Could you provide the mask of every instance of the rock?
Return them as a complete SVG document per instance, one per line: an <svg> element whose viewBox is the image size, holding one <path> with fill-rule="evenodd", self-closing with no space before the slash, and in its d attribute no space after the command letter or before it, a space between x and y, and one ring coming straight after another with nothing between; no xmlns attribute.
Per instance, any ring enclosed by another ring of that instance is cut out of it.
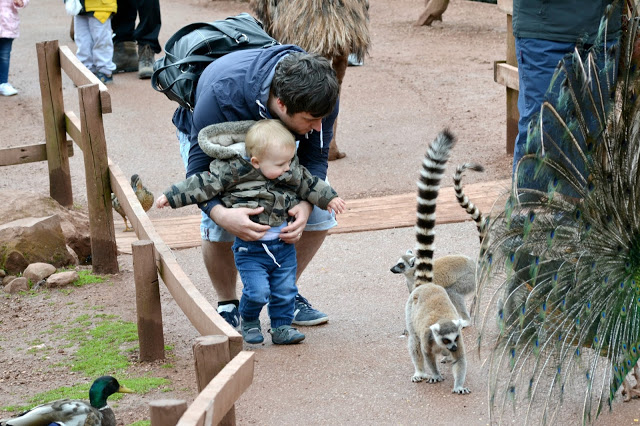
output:
<svg viewBox="0 0 640 426"><path fill-rule="evenodd" d="M76 208L67 209L50 197L33 193L27 193L19 191L1 190L0 197L3 201L0 205L0 224L10 222L18 219L30 217L41 217L55 215L60 217L62 231L68 244L82 262L90 258L91 250L89 220L87 213Z"/></svg>
<svg viewBox="0 0 640 426"><path fill-rule="evenodd" d="M16 279L17 277L12 275L8 275L4 277L2 283L3 281L3 285L5 285L5 286L11 282L12 281Z"/></svg>
<svg viewBox="0 0 640 426"><path fill-rule="evenodd" d="M80 278L76 271L66 271L62 272L56 273L48 277L44 287L51 288L62 287L70 284Z"/></svg>
<svg viewBox="0 0 640 426"><path fill-rule="evenodd" d="M56 269L53 265L47 263L38 262L28 265L24 271L23 276L28 279L33 283L36 283L46 278L55 273Z"/></svg>
<svg viewBox="0 0 640 426"><path fill-rule="evenodd" d="M66 246L67 250L67 251L73 260L72 259L72 264L77 266L78 265L80 264L80 261L77 255L73 249L68 245Z"/></svg>
<svg viewBox="0 0 640 426"><path fill-rule="evenodd" d="M5 285L3 289L6 293L13 294L17 293L21 291L28 291L29 287L27 278L23 277L19 277L12 280L9 284Z"/></svg>
<svg viewBox="0 0 640 426"><path fill-rule="evenodd" d="M22 272L31 263L40 262L49 263L57 267L70 265L73 261L67 250L65 240L60 223L60 218L56 215L45 217L20 219L0 225L0 241L4 242L0 248L0 264L8 273L15 274Z"/></svg>

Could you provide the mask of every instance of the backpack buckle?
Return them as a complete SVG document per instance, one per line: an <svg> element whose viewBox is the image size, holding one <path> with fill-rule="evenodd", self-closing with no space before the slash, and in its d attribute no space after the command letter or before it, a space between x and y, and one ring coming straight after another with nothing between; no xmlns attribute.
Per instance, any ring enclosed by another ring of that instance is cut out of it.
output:
<svg viewBox="0 0 640 426"><path fill-rule="evenodd" d="M248 36L246 34L242 33L241 32L240 36L235 38L236 43L238 44L247 43L249 40Z"/></svg>

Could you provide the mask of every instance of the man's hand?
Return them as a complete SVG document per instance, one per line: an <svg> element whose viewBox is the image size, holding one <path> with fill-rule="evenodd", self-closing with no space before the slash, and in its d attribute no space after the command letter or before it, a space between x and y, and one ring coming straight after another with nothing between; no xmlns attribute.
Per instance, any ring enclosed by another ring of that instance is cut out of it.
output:
<svg viewBox="0 0 640 426"><path fill-rule="evenodd" d="M270 226L256 223L250 220L249 216L259 214L265 209L261 207L255 209L245 208L227 208L221 205L217 205L210 211L210 216L213 221L227 231L239 238L245 241L254 241L262 238L270 227Z"/></svg>
<svg viewBox="0 0 640 426"><path fill-rule="evenodd" d="M286 243L295 243L300 240L303 231L307 223L307 221L313 209L313 205L306 201L301 201L301 202L289 210L288 214L294 218L294 221L281 230L280 239Z"/></svg>

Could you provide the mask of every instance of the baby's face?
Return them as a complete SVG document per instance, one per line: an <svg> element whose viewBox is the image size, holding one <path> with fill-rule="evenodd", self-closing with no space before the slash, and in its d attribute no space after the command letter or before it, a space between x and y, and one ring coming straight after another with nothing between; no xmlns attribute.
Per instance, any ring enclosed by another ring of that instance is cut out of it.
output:
<svg viewBox="0 0 640 426"><path fill-rule="evenodd" d="M255 160L254 167L259 168L262 174L268 179L274 179L280 176L289 170L291 161L295 153L295 149L293 148L278 146L274 146L265 151L259 159L254 157Z"/></svg>

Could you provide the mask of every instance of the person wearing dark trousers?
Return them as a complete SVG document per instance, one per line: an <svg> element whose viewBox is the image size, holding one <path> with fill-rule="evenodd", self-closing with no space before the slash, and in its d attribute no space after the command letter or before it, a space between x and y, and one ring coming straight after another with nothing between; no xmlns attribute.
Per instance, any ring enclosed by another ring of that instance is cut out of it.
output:
<svg viewBox="0 0 640 426"><path fill-rule="evenodd" d="M139 78L144 79L150 78L153 71L154 55L162 51L158 38L161 26L161 17L159 0L117 0L118 10L112 20L112 27L114 35L114 50L113 61L116 65L116 72L131 72L138 71ZM136 27L136 18L140 19Z"/></svg>

